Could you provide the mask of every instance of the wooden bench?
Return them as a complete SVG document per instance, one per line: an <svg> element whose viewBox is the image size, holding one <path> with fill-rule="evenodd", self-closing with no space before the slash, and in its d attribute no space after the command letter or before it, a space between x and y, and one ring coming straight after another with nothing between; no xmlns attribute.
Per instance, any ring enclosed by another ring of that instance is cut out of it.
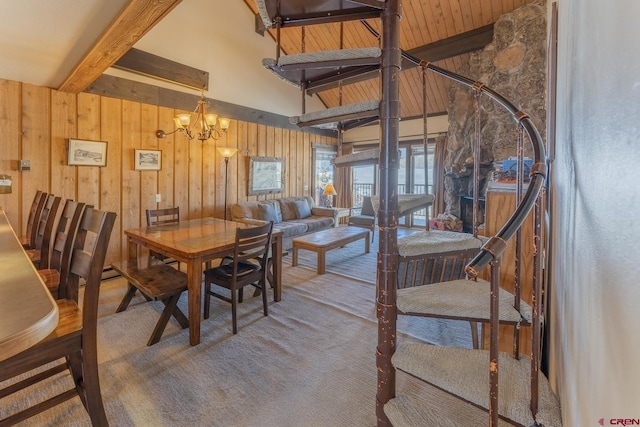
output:
<svg viewBox="0 0 640 427"><path fill-rule="evenodd" d="M188 328L189 324L188 319L178 307L177 303L182 293L187 290L187 274L165 264L147 265L147 259L141 259L137 261L125 261L112 264L112 268L129 281L128 289L116 312L125 311L137 290L148 300L162 301L165 307L147 344L149 346L159 341L170 317L173 315L183 329Z"/></svg>

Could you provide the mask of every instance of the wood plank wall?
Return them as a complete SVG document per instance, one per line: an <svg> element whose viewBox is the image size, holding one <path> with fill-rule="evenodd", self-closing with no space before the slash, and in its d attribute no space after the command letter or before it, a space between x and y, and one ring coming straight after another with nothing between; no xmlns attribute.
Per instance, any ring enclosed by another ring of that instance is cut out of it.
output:
<svg viewBox="0 0 640 427"><path fill-rule="evenodd" d="M24 234L30 205L37 189L94 205L98 209L117 212L118 217L112 233L106 265L126 255L127 244L122 230L145 225L145 208L180 206L183 219L213 216L222 218L224 209L224 161L215 148L221 144L238 148L238 153L230 159L228 171L228 205L241 201L269 199L286 196L310 195L312 175L312 143L337 145L337 139L255 123L233 120L227 134L217 141L190 141L180 134L173 134L163 139L155 138L156 129L173 130L173 118L179 111L169 108L85 93L74 95L39 86L0 79L0 174L10 175L13 180L12 194L0 194L0 203L17 233ZM286 174L284 192L276 195L247 196L249 156L284 157ZM67 166L67 138L108 141L106 167ZM158 171L134 171L134 153L135 148L162 150L162 169ZM18 162L22 159L31 160L31 171L18 172ZM155 194L161 194L162 202L155 203Z"/></svg>

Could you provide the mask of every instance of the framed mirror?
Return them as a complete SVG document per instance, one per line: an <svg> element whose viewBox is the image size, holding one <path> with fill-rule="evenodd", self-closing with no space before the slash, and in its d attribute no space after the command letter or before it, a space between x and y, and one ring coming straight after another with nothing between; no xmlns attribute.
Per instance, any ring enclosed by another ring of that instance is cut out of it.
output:
<svg viewBox="0 0 640 427"><path fill-rule="evenodd" d="M277 193L283 192L284 188L284 159L273 157L249 157L249 171L248 194L250 196L255 195Z"/></svg>

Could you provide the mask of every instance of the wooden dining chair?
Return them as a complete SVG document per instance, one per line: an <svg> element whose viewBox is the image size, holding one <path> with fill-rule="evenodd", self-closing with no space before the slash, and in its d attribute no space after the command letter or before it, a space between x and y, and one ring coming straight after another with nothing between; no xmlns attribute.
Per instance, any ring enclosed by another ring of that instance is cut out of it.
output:
<svg viewBox="0 0 640 427"><path fill-rule="evenodd" d="M71 377L75 385L68 390L1 420L0 425L12 425L57 405L77 395L88 412L93 426L108 426L107 420L101 396L98 372L97 353L97 333L98 303L101 277L110 237L116 216L114 212L105 212L87 208L83 213L79 228L74 239L69 276L65 291L68 298L57 300L59 312L59 322L57 328L46 338L32 347L10 358L0 362L0 382L20 376L18 381L8 385L0 391L0 399L69 369ZM84 280L84 293L81 308L78 303L79 284ZM61 358L65 360L55 365L51 364ZM45 370L37 369L46 365Z"/></svg>
<svg viewBox="0 0 640 427"><path fill-rule="evenodd" d="M263 225L245 229L236 229L235 244L233 258L225 260L219 267L207 269L204 273L205 279L204 318L208 320L210 312L210 297L213 296L227 302L231 303L232 313L232 325L233 333L237 334L237 303L243 301L243 287L250 285L260 289L262 295L264 316L268 316L268 311L266 291L268 264L268 252L271 245L271 239L273 227L273 220ZM215 284L230 290L230 297L214 291L211 286Z"/></svg>
<svg viewBox="0 0 640 427"><path fill-rule="evenodd" d="M40 215L37 227L35 247L25 250L37 269L49 268L50 244L53 230L61 198L52 194L48 194Z"/></svg>
<svg viewBox="0 0 640 427"><path fill-rule="evenodd" d="M172 224L180 222L180 216L179 207L169 207L171 208L153 209L146 209L147 226L151 227ZM166 263L176 262L177 261L161 253L150 251L149 255L150 257L150 262L153 260L157 260ZM178 269L181 267L178 261Z"/></svg>
<svg viewBox="0 0 640 427"><path fill-rule="evenodd" d="M86 204L67 199L66 200L58 222L52 247L49 268L38 269L38 272L52 294L56 299L61 298L67 298L59 293L59 287L60 283L66 283L68 276L73 245L73 240L77 231L81 216Z"/></svg>
<svg viewBox="0 0 640 427"><path fill-rule="evenodd" d="M180 216L179 207L168 207L170 208L152 209L146 209L146 213L147 223L148 226L156 226L177 223L180 221Z"/></svg>
<svg viewBox="0 0 640 427"><path fill-rule="evenodd" d="M37 222L48 194L42 191L37 190L32 203L29 213L26 231L26 234L21 239L22 246L26 249L34 248L35 246L36 238Z"/></svg>

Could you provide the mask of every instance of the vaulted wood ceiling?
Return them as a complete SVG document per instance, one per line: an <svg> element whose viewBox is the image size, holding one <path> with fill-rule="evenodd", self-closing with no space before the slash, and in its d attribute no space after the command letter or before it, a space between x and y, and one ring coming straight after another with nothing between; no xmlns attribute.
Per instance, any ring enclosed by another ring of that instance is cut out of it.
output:
<svg viewBox="0 0 640 427"><path fill-rule="evenodd" d="M469 60L469 50L477 48L478 42L487 43L491 34L491 27L501 15L537 0L403 0L400 27L400 48L417 58L426 60L451 71L459 71ZM59 90L77 93L83 90L105 70L121 57L136 41L183 0L166 0L162 2L151 2L147 0L129 0L120 13L63 83ZM377 38L359 21L309 26L304 28L304 47L301 27L288 27L281 30L282 49L287 54L346 48L379 46ZM423 117L422 75L420 69L404 61L400 80L401 114L402 119ZM327 108L379 98L379 80L374 78L317 93ZM448 103L449 80L429 72L427 76L428 115L445 114ZM254 0L242 0L256 15L257 9ZM380 22L372 19L367 22L380 33Z"/></svg>
<svg viewBox="0 0 640 427"><path fill-rule="evenodd" d="M469 35L496 22L501 15L510 12L536 0L402 0L402 19L400 25L400 46L403 51L410 52L419 59L425 59L443 68L453 71L459 71L464 64L468 63L469 54L443 55L439 53L435 57L427 57L436 52L429 48L440 47L445 41L452 43L445 45L459 49L467 42L458 40L460 35ZM359 21L309 26L304 29L304 52L350 48L378 46L378 39ZM404 67L400 78L401 117L405 119L423 116L422 83L422 73L419 67ZM378 78L360 82L322 92L318 94L327 107L332 107L379 98L379 87ZM429 115L447 112L449 80L429 72L427 76L428 103L427 108ZM281 30L281 45L286 55L302 52L302 27L289 27ZM244 0L253 12L258 13L254 0ZM368 20L369 24L380 33L380 26L378 20ZM341 31L343 41L341 46L340 39ZM271 30L271 36L275 38L275 34Z"/></svg>

